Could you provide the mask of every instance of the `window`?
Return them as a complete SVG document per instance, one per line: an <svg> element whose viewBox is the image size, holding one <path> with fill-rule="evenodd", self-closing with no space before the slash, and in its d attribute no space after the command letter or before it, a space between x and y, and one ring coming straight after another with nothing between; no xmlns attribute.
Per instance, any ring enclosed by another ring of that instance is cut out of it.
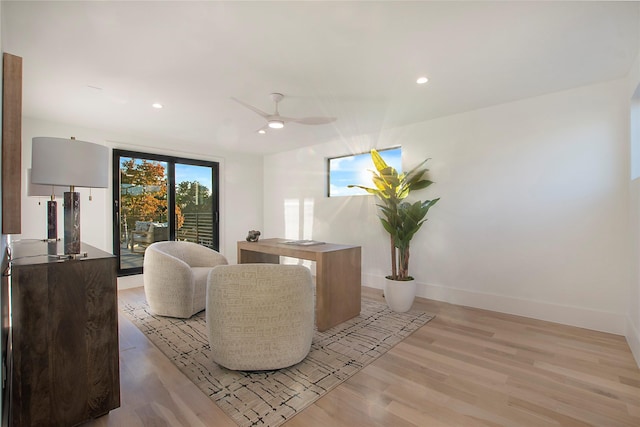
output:
<svg viewBox="0 0 640 427"><path fill-rule="evenodd" d="M369 194L358 188L348 188L348 185L354 184L372 187L372 172L375 168L372 162L370 152L332 158L328 159L328 197L344 196L363 195ZM398 172L402 172L401 156L402 152L401 147L396 147L377 151L389 166L395 168Z"/></svg>

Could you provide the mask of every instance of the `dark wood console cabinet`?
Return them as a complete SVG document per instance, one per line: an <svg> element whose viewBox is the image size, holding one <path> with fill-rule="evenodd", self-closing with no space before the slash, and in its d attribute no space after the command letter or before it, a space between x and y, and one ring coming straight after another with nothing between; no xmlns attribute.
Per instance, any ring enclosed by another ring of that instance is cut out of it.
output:
<svg viewBox="0 0 640 427"><path fill-rule="evenodd" d="M11 244L10 280L11 292L11 336L10 340L9 409L10 426L74 426L107 413L120 406L116 276L116 257L83 243L81 250L88 256L69 260L60 259L55 255L63 253L62 242L21 241Z"/></svg>

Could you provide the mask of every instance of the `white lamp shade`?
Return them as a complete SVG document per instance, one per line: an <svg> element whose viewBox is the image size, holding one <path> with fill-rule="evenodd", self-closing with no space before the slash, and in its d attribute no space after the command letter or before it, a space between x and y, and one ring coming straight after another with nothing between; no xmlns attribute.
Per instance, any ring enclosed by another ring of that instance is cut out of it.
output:
<svg viewBox="0 0 640 427"><path fill-rule="evenodd" d="M32 141L32 172L31 179L34 184L46 184L50 185L104 188L108 188L108 161L109 151L107 147L92 143L72 139L45 137L34 137Z"/></svg>
<svg viewBox="0 0 640 427"><path fill-rule="evenodd" d="M27 197L46 197L55 196L62 197L65 191L68 191L68 187L59 186L51 185L33 184L31 178L31 170L30 167L27 171L27 177L26 181L27 185Z"/></svg>

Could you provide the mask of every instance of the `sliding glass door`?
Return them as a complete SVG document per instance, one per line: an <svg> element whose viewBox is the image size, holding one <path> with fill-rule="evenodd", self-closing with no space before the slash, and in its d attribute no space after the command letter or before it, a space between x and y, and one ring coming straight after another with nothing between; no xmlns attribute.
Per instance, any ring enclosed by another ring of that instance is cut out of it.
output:
<svg viewBox="0 0 640 427"><path fill-rule="evenodd" d="M114 178L114 252L119 258L119 275L136 274L142 272L145 251L148 246L156 241L179 240L194 242L218 250L219 246L218 209L218 163L212 162L120 150L113 150Z"/></svg>

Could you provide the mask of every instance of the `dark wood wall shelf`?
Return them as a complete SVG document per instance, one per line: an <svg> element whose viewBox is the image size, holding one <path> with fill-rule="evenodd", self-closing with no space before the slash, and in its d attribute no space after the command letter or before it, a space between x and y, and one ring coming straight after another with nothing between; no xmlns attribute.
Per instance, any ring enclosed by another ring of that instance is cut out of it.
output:
<svg viewBox="0 0 640 427"><path fill-rule="evenodd" d="M22 140L21 136L22 120L22 58L8 53L3 53L2 98L2 234L21 234L21 204Z"/></svg>

